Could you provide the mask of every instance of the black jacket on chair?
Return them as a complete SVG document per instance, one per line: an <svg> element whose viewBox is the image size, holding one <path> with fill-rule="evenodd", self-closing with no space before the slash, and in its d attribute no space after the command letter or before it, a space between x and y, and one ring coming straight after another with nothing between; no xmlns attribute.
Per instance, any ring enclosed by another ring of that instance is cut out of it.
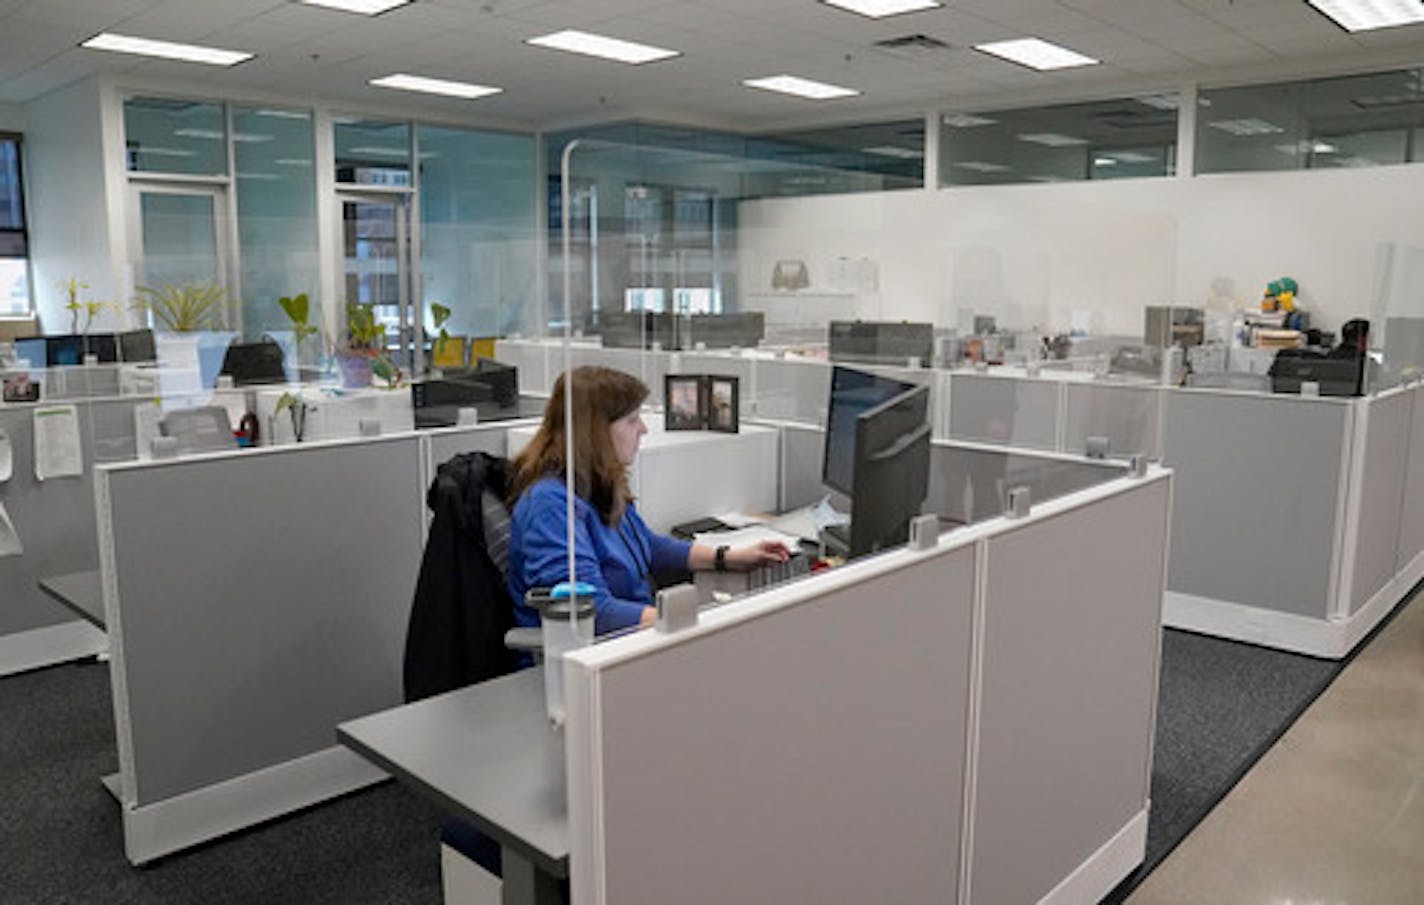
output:
<svg viewBox="0 0 1424 905"><path fill-rule="evenodd" d="M480 452L459 454L440 466L426 496L433 515L421 565L407 631L403 671L405 700L413 701L508 673L516 668L515 655L504 647L504 635L513 624L513 609L501 571L494 565L487 547L482 512L482 496L487 488L502 501L508 486L508 461Z"/></svg>

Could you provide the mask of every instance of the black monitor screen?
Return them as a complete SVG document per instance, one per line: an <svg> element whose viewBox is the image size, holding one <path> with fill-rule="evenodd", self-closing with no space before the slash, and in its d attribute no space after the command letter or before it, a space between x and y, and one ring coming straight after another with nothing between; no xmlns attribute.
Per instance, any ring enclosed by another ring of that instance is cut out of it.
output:
<svg viewBox="0 0 1424 905"><path fill-rule="evenodd" d="M832 373L823 467L823 483L845 494L853 494L857 419L859 415L899 395L915 388L915 385L844 367L835 366Z"/></svg>
<svg viewBox="0 0 1424 905"><path fill-rule="evenodd" d="M856 420L856 449L851 514L849 553L853 558L906 541L910 520L920 513L928 490L931 429L928 418L929 387L913 386L904 392L858 416Z"/></svg>
<svg viewBox="0 0 1424 905"><path fill-rule="evenodd" d="M81 335L46 336L48 364L50 367L63 366L74 366L83 364L86 347L85 337Z"/></svg>
<svg viewBox="0 0 1424 905"><path fill-rule="evenodd" d="M142 329L119 334L118 338L120 355L124 362L156 362L156 352L154 335L152 330Z"/></svg>
<svg viewBox="0 0 1424 905"><path fill-rule="evenodd" d="M1336 356L1321 354L1305 349L1288 349L1279 351L1269 370L1273 393L1300 393L1302 382L1315 382L1321 396L1361 396L1364 356Z"/></svg>
<svg viewBox="0 0 1424 905"><path fill-rule="evenodd" d="M114 363L118 361L118 344L116 335L112 333L104 333L100 334L89 334L85 336L86 349L88 353L94 355L99 363Z"/></svg>

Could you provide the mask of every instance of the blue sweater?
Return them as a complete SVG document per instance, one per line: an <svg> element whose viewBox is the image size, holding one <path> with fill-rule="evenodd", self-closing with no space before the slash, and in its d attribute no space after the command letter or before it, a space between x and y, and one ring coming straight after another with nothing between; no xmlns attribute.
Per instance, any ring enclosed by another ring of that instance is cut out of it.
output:
<svg viewBox="0 0 1424 905"><path fill-rule="evenodd" d="M631 502L617 525L605 525L595 508L580 496L575 498L575 578L595 586L595 632L600 634L638 624L643 608L654 604L649 576L655 571L685 569L692 544L650 531ZM568 579L568 558L565 484L562 478L545 477L532 484L520 497L512 512L507 586L515 605L515 624L522 626L539 626L538 612L523 602L528 588L551 586Z"/></svg>

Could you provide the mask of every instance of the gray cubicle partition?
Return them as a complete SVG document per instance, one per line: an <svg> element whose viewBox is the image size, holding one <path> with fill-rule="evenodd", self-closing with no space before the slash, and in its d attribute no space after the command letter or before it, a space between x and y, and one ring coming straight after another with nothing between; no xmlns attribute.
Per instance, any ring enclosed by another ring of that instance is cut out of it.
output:
<svg viewBox="0 0 1424 905"><path fill-rule="evenodd" d="M1141 860L1145 845L1171 484L1168 473L1153 470L1146 479L1118 478L1041 505L1021 521L999 518L944 536L931 551L896 550L704 612L697 627L667 635L646 631L576 651L566 660L568 785L573 898L588 905L753 902L955 902L970 905L1095 903Z"/></svg>
<svg viewBox="0 0 1424 905"><path fill-rule="evenodd" d="M456 427L432 429L424 432L430 451L431 477L434 478L434 469L454 456L468 452L481 451L502 457L509 456L507 437L508 429L515 428L537 427L541 420L530 418L486 423L469 427Z"/></svg>
<svg viewBox="0 0 1424 905"><path fill-rule="evenodd" d="M955 373L950 381L949 420L949 438L955 440L1018 446L1047 450L1059 450L1060 389L1058 382L989 375Z"/></svg>
<svg viewBox="0 0 1424 905"><path fill-rule="evenodd" d="M1410 454L1410 440L1415 393L1412 388L1400 388L1387 391L1369 400L1361 409L1363 428L1356 431L1355 441L1363 443L1356 455L1357 470L1352 479L1358 485L1353 496L1354 509L1349 513L1349 541L1345 551L1345 577L1342 582L1342 609L1350 615L1360 611L1394 578L1399 567L1400 534L1406 499L1402 491L1406 486ZM1415 498L1413 506L1424 506L1424 500Z"/></svg>
<svg viewBox="0 0 1424 905"><path fill-rule="evenodd" d="M1008 528L987 538L982 664L968 901L976 903L1044 902L1057 893L1061 901L1094 902L1107 890L1098 888L1088 898L1059 885L1084 881L1074 875L1108 840L1134 833L1145 843L1155 718L1162 595L1165 583L1171 484L1161 480L1141 484L1130 491ZM1136 862L1128 859L1118 865L1124 875Z"/></svg>
<svg viewBox="0 0 1424 905"><path fill-rule="evenodd" d="M400 703L403 638L423 542L423 499L430 451L417 433L98 468L96 485L105 604L110 638L126 851L136 863L376 781L379 773L333 742L336 723Z"/></svg>
<svg viewBox="0 0 1424 905"><path fill-rule="evenodd" d="M0 505L4 506L24 547L22 555L0 556L0 676L98 653L105 646L102 634L40 591L39 580L98 568L93 488L93 462L132 457L133 401L75 399L33 404L7 404L0 408L0 429L6 434L12 453L12 477L0 484ZM81 476L37 480L34 453L33 412L54 405L73 405L77 410L84 470Z"/></svg>
<svg viewBox="0 0 1424 905"><path fill-rule="evenodd" d="M1424 568L1424 502L1424 451L1424 384L1414 383L1410 388L1412 407L1407 475L1403 491L1404 506L1402 511L1397 569L1411 587L1410 578Z"/></svg>
<svg viewBox="0 0 1424 905"><path fill-rule="evenodd" d="M1164 419L1164 462L1176 471L1172 533L1173 554L1168 593L1238 604L1320 620L1328 619L1338 566L1334 557L1346 486L1346 440L1353 413L1349 399L1308 399L1202 390L1175 390L1166 396Z"/></svg>
<svg viewBox="0 0 1424 905"><path fill-rule="evenodd" d="M1110 454L1120 456L1143 454L1154 460L1161 459L1160 425L1162 388L1157 386L1139 386L1105 383L1064 383L1065 399L1062 451L1084 454L1089 436L1108 438Z"/></svg>

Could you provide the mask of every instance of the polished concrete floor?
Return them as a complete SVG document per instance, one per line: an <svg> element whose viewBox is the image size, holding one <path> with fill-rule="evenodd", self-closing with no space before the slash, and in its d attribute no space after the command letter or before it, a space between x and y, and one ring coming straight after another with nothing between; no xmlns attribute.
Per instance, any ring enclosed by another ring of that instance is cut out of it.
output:
<svg viewBox="0 0 1424 905"><path fill-rule="evenodd" d="M1408 905L1424 902L1424 591L1417 594L1221 802L1127 900L1127 905Z"/></svg>

